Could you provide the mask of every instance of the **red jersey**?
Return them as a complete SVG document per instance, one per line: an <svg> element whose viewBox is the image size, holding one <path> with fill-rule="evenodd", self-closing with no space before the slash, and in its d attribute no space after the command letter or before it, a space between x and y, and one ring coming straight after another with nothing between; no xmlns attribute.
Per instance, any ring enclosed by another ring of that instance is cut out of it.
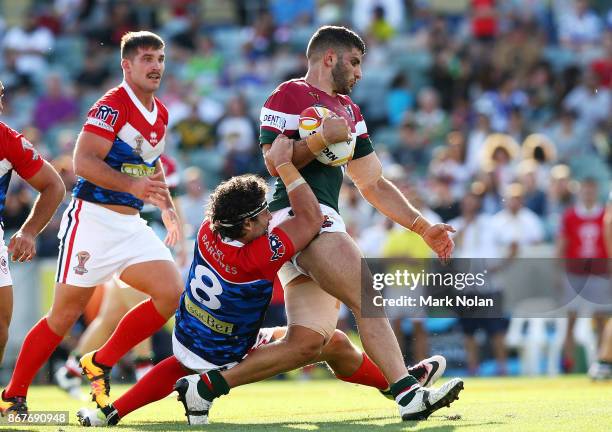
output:
<svg viewBox="0 0 612 432"><path fill-rule="evenodd" d="M0 122L0 215L2 215L5 205L6 196L13 169L23 178L27 180L33 176L41 169L44 162L42 157L29 141L20 133Z"/></svg>
<svg viewBox="0 0 612 432"><path fill-rule="evenodd" d="M603 220L605 211L603 206L598 205L593 209L587 210L582 206L578 204L567 209L563 216L561 226L561 236L566 240L566 246L563 258L572 259L602 259L601 263L602 269L597 269L593 268L593 263L589 265L590 269L589 273L600 273L605 272L605 259L608 258L605 246ZM584 262L569 262L568 265L571 272L580 273L586 272ZM597 264L597 268L601 265Z"/></svg>

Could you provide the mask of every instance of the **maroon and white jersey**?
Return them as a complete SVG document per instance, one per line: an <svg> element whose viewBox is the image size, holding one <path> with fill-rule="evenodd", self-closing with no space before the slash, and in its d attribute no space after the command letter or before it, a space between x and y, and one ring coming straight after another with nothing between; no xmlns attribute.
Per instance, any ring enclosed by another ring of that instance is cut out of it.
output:
<svg viewBox="0 0 612 432"><path fill-rule="evenodd" d="M340 95L332 96L311 85L304 78L287 81L281 84L269 97L262 108L260 118L260 145L273 143L277 135L282 133L290 138L299 139L298 127L300 114L307 108L314 106L321 106L346 119L356 142L353 159L358 159L374 151L368 133L365 121L359 107L346 95ZM314 160L300 170L301 174L310 186L320 203L327 205L338 211L338 199L343 176L342 167L329 166ZM283 182L278 179L272 202L270 204L270 210L274 211L290 206Z"/></svg>

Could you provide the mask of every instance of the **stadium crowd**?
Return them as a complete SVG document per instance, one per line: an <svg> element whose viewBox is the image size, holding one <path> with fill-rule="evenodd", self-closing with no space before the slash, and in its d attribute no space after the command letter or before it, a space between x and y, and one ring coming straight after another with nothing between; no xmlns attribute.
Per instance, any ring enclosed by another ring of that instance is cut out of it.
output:
<svg viewBox="0 0 612 432"><path fill-rule="evenodd" d="M176 196L190 237L200 224L209 190L230 176L250 172L266 174L258 143L259 111L267 96L281 81L302 76L306 69L304 50L312 31L321 24L346 25L361 33L367 44L362 79L351 96L361 108L385 173L429 219L448 222L456 227L456 257L526 257L532 245L553 244L573 227L564 226L564 214L575 205L591 209L605 202L612 161L612 11L605 1L569 0L533 1L451 0L238 0L231 2L177 0L169 2L150 0L137 6L126 1L34 0L12 5L5 1L0 24L0 80L5 84L5 111L0 120L23 133L59 170L69 190L76 180L70 156L86 112L102 92L122 81L116 63L119 39L126 30L151 29L166 39L167 67L159 97L169 109L168 153L176 162ZM359 195L357 189L347 182L341 193L340 212L366 257L428 257L430 252L421 239L377 214ZM4 229L10 235L26 218L34 197L24 183L13 181L6 200ZM414 358L427 357L426 325L391 315L398 332L409 332L416 338ZM58 242L56 236L62 211L58 212L39 241L39 257L56 257ZM486 326L498 364L497 372L506 373L503 337L505 325ZM464 325L469 372L478 373L476 329ZM565 250L544 249L549 256L565 257ZM283 299L275 296L277 307Z"/></svg>

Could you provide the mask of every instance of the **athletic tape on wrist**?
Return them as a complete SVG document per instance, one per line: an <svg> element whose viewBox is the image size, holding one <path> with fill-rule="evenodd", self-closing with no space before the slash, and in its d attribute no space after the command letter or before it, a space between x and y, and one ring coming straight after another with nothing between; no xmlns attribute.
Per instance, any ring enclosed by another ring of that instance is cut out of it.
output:
<svg viewBox="0 0 612 432"><path fill-rule="evenodd" d="M303 184L306 184L306 181L301 177L300 177L288 185L287 185L286 189L287 193L290 193L291 192L298 187Z"/></svg>

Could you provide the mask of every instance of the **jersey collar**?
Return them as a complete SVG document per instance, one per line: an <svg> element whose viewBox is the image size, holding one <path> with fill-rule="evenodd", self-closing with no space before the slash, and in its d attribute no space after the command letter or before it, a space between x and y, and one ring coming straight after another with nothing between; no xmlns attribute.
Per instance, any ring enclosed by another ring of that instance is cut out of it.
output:
<svg viewBox="0 0 612 432"><path fill-rule="evenodd" d="M131 100L138 109L145 119L152 125L154 125L157 118L158 108L156 102L154 98L154 104L153 109L154 110L150 111L142 104L126 81L124 80L120 85L120 87L124 88Z"/></svg>

